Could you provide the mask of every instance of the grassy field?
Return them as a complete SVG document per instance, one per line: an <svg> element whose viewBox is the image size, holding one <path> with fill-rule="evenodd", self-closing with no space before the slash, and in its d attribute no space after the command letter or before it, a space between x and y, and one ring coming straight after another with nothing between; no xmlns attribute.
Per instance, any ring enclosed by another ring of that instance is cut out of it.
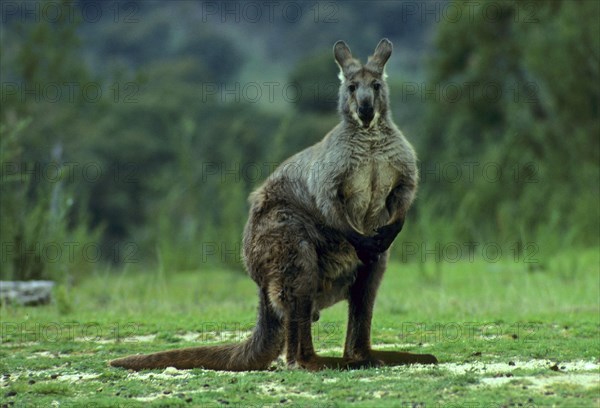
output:
<svg viewBox="0 0 600 408"><path fill-rule="evenodd" d="M599 333L600 261L597 249L584 252L562 253L539 264L503 261L495 263L474 262L407 264L391 263L378 296L373 327L373 342L376 348L432 353L440 359L440 365L385 368L343 372L331 371L312 373L287 369L280 360L272 371L243 373L213 372L202 370L153 370L137 373L107 367L106 361L119 356L195 345L238 341L246 336L253 324L257 299L253 282L242 273L216 269L170 275L167 270L141 272L101 273L85 278L69 293L60 293L56 304L34 308L6 307L0 309L2 322L0 364L2 406L42 407L233 406L335 407L348 405L367 407L538 407L547 406L600 407L600 340ZM345 328L346 304L339 304L321 314L321 319L314 327L315 346L324 355L341 355Z"/></svg>

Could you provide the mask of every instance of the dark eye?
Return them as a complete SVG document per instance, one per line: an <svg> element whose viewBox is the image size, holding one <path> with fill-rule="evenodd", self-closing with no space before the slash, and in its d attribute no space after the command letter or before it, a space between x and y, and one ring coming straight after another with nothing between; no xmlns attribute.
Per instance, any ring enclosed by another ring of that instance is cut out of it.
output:
<svg viewBox="0 0 600 408"><path fill-rule="evenodd" d="M376 91L379 91L381 88L381 84L377 82L376 81L373 85L373 89Z"/></svg>
<svg viewBox="0 0 600 408"><path fill-rule="evenodd" d="M352 93L356 90L356 85L352 84L351 83L348 87L349 92Z"/></svg>

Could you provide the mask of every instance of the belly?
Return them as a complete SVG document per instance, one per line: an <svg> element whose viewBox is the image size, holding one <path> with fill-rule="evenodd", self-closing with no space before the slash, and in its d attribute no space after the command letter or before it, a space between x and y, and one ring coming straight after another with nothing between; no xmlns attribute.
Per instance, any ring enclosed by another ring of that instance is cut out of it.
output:
<svg viewBox="0 0 600 408"><path fill-rule="evenodd" d="M346 207L346 211L348 223L356 230L366 235L371 235L375 229L384 225L389 221L390 215L386 207L386 200L396 183L398 176L398 171L385 161L369 160L356 167L354 171L348 178L343 190Z"/></svg>

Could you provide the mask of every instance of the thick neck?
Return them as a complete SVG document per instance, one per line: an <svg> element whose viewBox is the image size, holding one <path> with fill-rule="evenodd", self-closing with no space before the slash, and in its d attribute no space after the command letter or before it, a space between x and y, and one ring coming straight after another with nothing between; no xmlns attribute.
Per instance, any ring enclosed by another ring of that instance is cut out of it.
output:
<svg viewBox="0 0 600 408"><path fill-rule="evenodd" d="M389 110L386 110L378 115L376 122L367 127L362 126L349 112L340 112L342 126L344 130L359 134L370 135L370 134L374 137L382 133L386 133L391 128L393 128L393 122Z"/></svg>

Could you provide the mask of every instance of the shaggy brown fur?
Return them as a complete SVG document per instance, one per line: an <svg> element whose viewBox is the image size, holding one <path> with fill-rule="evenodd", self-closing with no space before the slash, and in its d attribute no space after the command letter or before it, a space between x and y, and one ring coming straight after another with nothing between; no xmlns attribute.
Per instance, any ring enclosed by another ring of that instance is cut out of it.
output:
<svg viewBox="0 0 600 408"><path fill-rule="evenodd" d="M251 208L243 239L244 260L249 274L259 287L259 307L257 324L250 338L241 344L181 349L147 355L131 356L111 361L112 366L133 369L176 367L239 371L266 369L284 350L288 365L313 370L332 368L344 369L388 365L437 362L435 356L371 350L370 333L375 296L386 267L389 247L401 229L407 212L414 198L418 181L415 152L392 121L384 67L392 52L392 43L383 38L365 65L353 58L347 45L339 40L334 47L334 57L340 68L339 110L343 120L319 142L288 159L249 198ZM348 325L343 358L320 357L314 352L310 324L318 319L320 310L342 300L349 302Z"/></svg>

